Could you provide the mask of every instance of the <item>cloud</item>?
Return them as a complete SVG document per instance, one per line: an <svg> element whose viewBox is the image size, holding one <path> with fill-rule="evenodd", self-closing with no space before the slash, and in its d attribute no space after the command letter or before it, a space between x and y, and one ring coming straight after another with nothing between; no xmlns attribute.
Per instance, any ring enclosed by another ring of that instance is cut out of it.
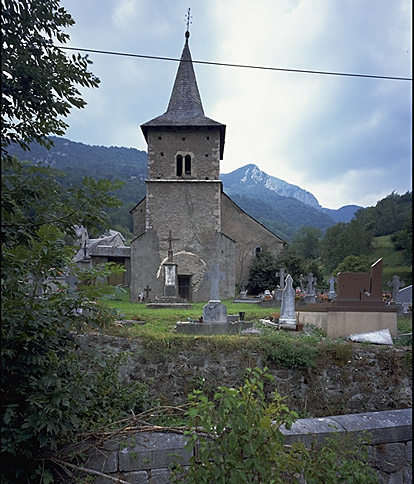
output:
<svg viewBox="0 0 414 484"><path fill-rule="evenodd" d="M400 193L410 189L411 151L411 82L393 81L258 70L194 64L206 115L227 125L225 150L222 171L229 172L248 163L255 163L265 172L311 191L326 206L331 208L340 203L375 204L380 197L395 190ZM225 0L193 0L191 8L192 19L190 45L193 59L288 68L403 76L411 76L411 2L407 0L373 0L338 2L330 0ZM165 112L177 69L177 63L91 54L94 63L92 69L102 80L99 90L84 90L88 108L70 116L69 138L88 143L127 146L146 149L139 125ZM188 6L183 0L147 2L143 0L88 0L65 0L78 25L71 29L73 45L149 55L179 57L184 43L185 17Z"/></svg>

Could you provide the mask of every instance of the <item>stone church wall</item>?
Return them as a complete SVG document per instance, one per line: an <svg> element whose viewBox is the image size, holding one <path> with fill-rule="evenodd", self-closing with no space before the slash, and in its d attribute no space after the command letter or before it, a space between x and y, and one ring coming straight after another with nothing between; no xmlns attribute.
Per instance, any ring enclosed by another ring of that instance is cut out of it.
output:
<svg viewBox="0 0 414 484"><path fill-rule="evenodd" d="M133 231L134 237L139 236L145 232L146 216L146 198L143 198L131 211L133 226Z"/></svg>
<svg viewBox="0 0 414 484"><path fill-rule="evenodd" d="M234 275L234 264L235 242L220 232L216 232L210 240L204 239L202 247L196 247L197 251L189 244L183 247L181 241L175 241L174 246L174 261L177 265L177 275L191 275L191 302L209 301L210 291L209 282L204 280L204 273L209 271L211 263L219 264L220 270L226 274L225 280L220 281L220 297L224 299L234 297L235 280ZM155 231L151 229L132 241L131 246L134 255L131 259L134 277L131 283L131 301L135 302L139 301L139 295L148 286L151 290L149 296L150 300L163 295L163 275L162 264L167 258L168 244L164 241L160 241Z"/></svg>
<svg viewBox="0 0 414 484"><path fill-rule="evenodd" d="M242 285L247 282L248 278L250 264L255 255L255 251L256 247L267 247L275 257L283 251L284 241L239 208L226 194L222 193L221 208L222 206L222 231L237 242L236 253L236 273L235 278L236 284Z"/></svg>

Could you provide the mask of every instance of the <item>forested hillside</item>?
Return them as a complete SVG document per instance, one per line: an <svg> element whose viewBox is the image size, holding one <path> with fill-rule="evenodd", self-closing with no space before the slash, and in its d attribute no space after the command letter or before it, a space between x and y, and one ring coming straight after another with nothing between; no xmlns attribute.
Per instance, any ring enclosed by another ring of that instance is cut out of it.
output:
<svg viewBox="0 0 414 484"><path fill-rule="evenodd" d="M112 209L108 211L112 229L120 231L129 239L132 235L132 220L129 210L145 196L145 181L147 169L147 153L133 148L117 147L91 146L81 143L71 141L67 139L54 136L50 138L55 145L49 150L35 143L30 145L30 151L24 151L17 146L11 146L9 152L22 160L27 160L49 165L65 173L62 182L63 186L79 186L83 177L91 177L97 179L119 180L123 182L123 187L114 194L124 203L119 209Z"/></svg>
<svg viewBox="0 0 414 484"><path fill-rule="evenodd" d="M392 193L378 202L375 206L358 210L354 218L348 223L340 222L327 229L325 234L315 227L301 227L282 255L275 262L276 267L285 267L298 285L300 274L304 274L310 271L316 276L320 287L326 287L327 281L330 275L335 275L339 272L368 272L371 266L379 257L383 259L384 288L393 275L399 275L406 285L412 284L412 192L408 192L402 195Z"/></svg>
<svg viewBox="0 0 414 484"><path fill-rule="evenodd" d="M132 236L132 219L128 211L145 196L145 181L147 170L147 153L133 148L92 146L58 137L50 137L55 145L49 150L35 143L30 146L30 151L24 151L15 145L11 147L10 152L22 160L27 160L49 165L62 171L65 175L62 181L63 186L79 186L83 177L87 176L97 179L103 178L122 181L124 186L114 194L124 203L119 209L111 209L108 213L111 223L111 228L122 232L130 240ZM274 192L262 193L263 188L259 185L249 187L248 193L242 195L233 187L230 194L232 199L245 211L282 238L290 242L297 232L298 228L304 225L316 226L324 231L335 223L330 216L307 205L292 197L281 196ZM226 192L226 185L224 181L224 188Z"/></svg>

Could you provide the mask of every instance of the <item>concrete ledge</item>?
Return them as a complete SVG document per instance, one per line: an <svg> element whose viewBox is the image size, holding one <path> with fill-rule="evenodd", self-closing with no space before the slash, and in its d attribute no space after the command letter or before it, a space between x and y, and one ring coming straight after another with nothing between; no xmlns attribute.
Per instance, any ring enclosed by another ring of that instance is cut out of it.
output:
<svg viewBox="0 0 414 484"><path fill-rule="evenodd" d="M189 334L202 335L214 335L237 334L241 333L244 330L252 327L254 322L238 322L216 323L210 323L202 322L204 323L184 322L177 322L176 327L177 333Z"/></svg>
<svg viewBox="0 0 414 484"><path fill-rule="evenodd" d="M341 438L347 435L362 436L365 431L371 434L369 446L370 463L383 483L411 482L412 468L412 409L332 416L321 418L298 419L289 430L281 428L287 446L297 440L309 446L314 439L322 443L325 438L333 437L335 433ZM88 451L89 457L87 467L107 474L111 478L99 477L94 482L101 484L109 484L117 478L126 479L131 483L142 484L156 483L163 484L169 482L171 466L179 463L185 467L189 465L192 454L184 447L188 438L179 433L169 432L143 432L127 436L121 436ZM62 482L72 482L72 478Z"/></svg>
<svg viewBox="0 0 414 484"><path fill-rule="evenodd" d="M134 437L126 439L129 445L119 450L119 471L136 471L152 469L167 468L172 464L177 463L188 466L191 453L185 449L186 438L182 435L169 432L164 433L160 432L144 432L146 433L136 434Z"/></svg>
<svg viewBox="0 0 414 484"><path fill-rule="evenodd" d="M332 437L335 432L339 434L349 434L360 435L364 432L371 433L370 444L382 444L396 442L406 442L412 440L412 409L403 409L401 410L375 412L360 414L352 414L326 417L324 418L313 418L297 420L292 426L290 430L283 428L281 430L285 437L285 443L288 444L299 440L308 445L315 439L322 442L326 437Z"/></svg>
<svg viewBox="0 0 414 484"><path fill-rule="evenodd" d="M397 337L397 317L396 312L376 312L365 311L361 312L355 311L315 311L317 310L307 311L305 307L304 309L296 310L297 322L305 324L313 325L324 330L330 338L346 337L352 334L364 333L384 329L389 329L392 337Z"/></svg>

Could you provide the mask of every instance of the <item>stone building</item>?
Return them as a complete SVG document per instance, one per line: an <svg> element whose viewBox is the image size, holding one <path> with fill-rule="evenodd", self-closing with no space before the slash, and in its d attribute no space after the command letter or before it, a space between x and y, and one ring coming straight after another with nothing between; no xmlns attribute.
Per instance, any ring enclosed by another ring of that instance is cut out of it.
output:
<svg viewBox="0 0 414 484"><path fill-rule="evenodd" d="M176 273L178 296L188 301L207 301L209 297L209 282L203 277L213 264L218 264L225 277L220 283L220 295L222 299L234 297L236 284L247 280L248 270L252 258L266 245L275 255L281 252L285 242L240 209L223 191L220 175L220 161L223 157L226 126L205 116L197 84L188 43L189 35L187 30L185 43L168 107L165 113L143 124L141 128L148 145L148 170L146 184L146 197L132 209L134 238L131 243L131 301L138 301L141 293L147 289L151 300L164 296L164 272L166 263L171 261L167 253L172 250Z"/></svg>

